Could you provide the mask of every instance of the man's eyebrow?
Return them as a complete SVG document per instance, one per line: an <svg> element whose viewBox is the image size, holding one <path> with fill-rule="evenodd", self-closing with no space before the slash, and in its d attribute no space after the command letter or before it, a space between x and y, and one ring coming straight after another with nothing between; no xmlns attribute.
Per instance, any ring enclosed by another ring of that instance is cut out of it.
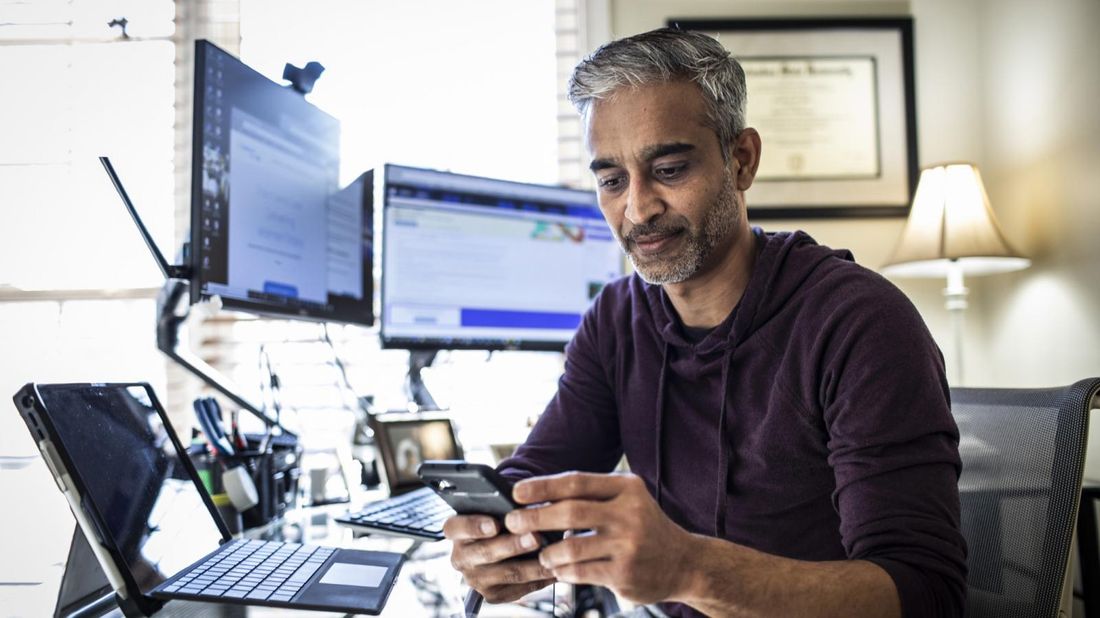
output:
<svg viewBox="0 0 1100 618"><path fill-rule="evenodd" d="M600 159L595 159L591 162L589 167L591 172L596 172L603 169L618 167L618 163L609 158L598 158Z"/></svg>
<svg viewBox="0 0 1100 618"><path fill-rule="evenodd" d="M660 144L647 147L642 151L644 161L649 161L669 155L679 154L691 151L695 149L695 145L690 143L672 142L674 143Z"/></svg>
<svg viewBox="0 0 1100 618"><path fill-rule="evenodd" d="M649 146L643 149L642 154L642 159L648 162L662 157L691 151L696 148L694 144L675 142L674 143L660 144ZM611 158L599 158L593 160L589 166L591 171L594 172L604 169L621 166L618 162Z"/></svg>

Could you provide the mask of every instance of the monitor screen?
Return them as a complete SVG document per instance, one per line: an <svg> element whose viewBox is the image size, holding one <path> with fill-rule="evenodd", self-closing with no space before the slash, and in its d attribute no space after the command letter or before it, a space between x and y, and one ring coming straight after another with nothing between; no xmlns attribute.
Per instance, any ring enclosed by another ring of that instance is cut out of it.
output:
<svg viewBox="0 0 1100 618"><path fill-rule="evenodd" d="M591 301L606 283L622 275L622 255L600 212L593 192L463 175L390 164L385 166L383 226L381 334L384 347L416 349L507 349L560 350L569 341Z"/></svg>
<svg viewBox="0 0 1100 618"><path fill-rule="evenodd" d="M308 103L300 93L274 83L208 41L196 41L191 240L192 303L217 295L226 307L266 314L369 325L373 324L372 249L372 173L364 174L346 188L339 190L339 121Z"/></svg>
<svg viewBox="0 0 1100 618"><path fill-rule="evenodd" d="M410 488L424 487L417 473L418 466L425 460L448 460L461 459L463 455L450 420L446 418L430 417L412 417L402 414L374 416L371 426L383 459L383 467L391 492L401 492Z"/></svg>

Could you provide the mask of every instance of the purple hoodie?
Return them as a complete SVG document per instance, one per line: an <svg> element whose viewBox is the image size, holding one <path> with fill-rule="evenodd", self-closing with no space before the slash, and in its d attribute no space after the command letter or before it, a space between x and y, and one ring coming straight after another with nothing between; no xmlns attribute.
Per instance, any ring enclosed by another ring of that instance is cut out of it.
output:
<svg viewBox="0 0 1100 618"><path fill-rule="evenodd" d="M525 443L499 469L512 479L575 470L609 472L625 453L631 471L641 477L665 513L687 531L723 538L771 554L809 561L861 559L877 563L895 580L905 617L961 616L965 602L966 546L959 529L958 430L951 415L942 357L914 306L897 288L875 273L855 264L850 252L824 248L803 232L766 234L754 228L759 253L742 300L726 320L695 345L685 337L678 317L664 290L633 275L608 285L594 302L569 346L558 391ZM667 604L661 607L672 616L700 615L684 605Z"/></svg>

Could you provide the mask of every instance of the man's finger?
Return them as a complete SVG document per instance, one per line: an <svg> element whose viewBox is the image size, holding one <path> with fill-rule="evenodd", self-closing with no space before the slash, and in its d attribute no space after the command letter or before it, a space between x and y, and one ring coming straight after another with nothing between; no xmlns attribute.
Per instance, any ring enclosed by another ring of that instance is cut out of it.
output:
<svg viewBox="0 0 1100 618"><path fill-rule="evenodd" d="M495 586L506 585L528 584L553 578L551 572L534 559L526 560L512 560L500 563L488 564L469 570L464 574L469 585L479 590L486 590Z"/></svg>
<svg viewBox="0 0 1100 618"><path fill-rule="evenodd" d="M468 540L490 538L497 535L500 531L499 525L493 518L484 516L477 516L455 515L446 520L443 526L443 533L446 538L453 541Z"/></svg>
<svg viewBox="0 0 1100 618"><path fill-rule="evenodd" d="M570 564L598 560L609 559L618 554L616 542L598 534L586 534L588 535L573 536L548 546L540 551L539 562L548 569L554 569Z"/></svg>
<svg viewBox="0 0 1100 618"><path fill-rule="evenodd" d="M535 582L523 584L493 586L481 591L485 600L491 603L503 603L517 600L525 595L550 585L556 580L549 578Z"/></svg>
<svg viewBox="0 0 1100 618"><path fill-rule="evenodd" d="M513 498L521 504L531 504L575 498L593 500L607 500L615 497L626 488L632 477L628 475L614 474L598 474L578 472L568 472L560 474L526 479L516 483L513 489Z"/></svg>
<svg viewBox="0 0 1100 618"><path fill-rule="evenodd" d="M489 539L456 543L452 550L452 565L456 570L465 571L473 568L495 563L536 550L539 546L538 539L531 533L520 535L505 534Z"/></svg>
<svg viewBox="0 0 1100 618"><path fill-rule="evenodd" d="M614 513L608 513L605 503L586 500L565 500L543 506L513 510L506 516L505 527L514 534L521 534L539 531L562 531L574 529L596 529L606 527L614 518Z"/></svg>
<svg viewBox="0 0 1100 618"><path fill-rule="evenodd" d="M567 583L600 585L611 588L615 582L612 572L613 566L611 560L596 560L585 562L568 564L551 570L557 580Z"/></svg>

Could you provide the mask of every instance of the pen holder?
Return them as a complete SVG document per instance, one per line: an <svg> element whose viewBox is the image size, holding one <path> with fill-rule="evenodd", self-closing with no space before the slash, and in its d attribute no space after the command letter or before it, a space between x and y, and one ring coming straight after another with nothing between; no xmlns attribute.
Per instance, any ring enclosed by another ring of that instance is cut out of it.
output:
<svg viewBox="0 0 1100 618"><path fill-rule="evenodd" d="M264 525L281 516L292 506L297 495L300 473L300 448L296 441L282 440L274 444L266 451L246 450L237 454L236 459L246 467L255 484L259 500L255 506L241 513L243 525L248 528ZM249 446L254 446L250 435Z"/></svg>

